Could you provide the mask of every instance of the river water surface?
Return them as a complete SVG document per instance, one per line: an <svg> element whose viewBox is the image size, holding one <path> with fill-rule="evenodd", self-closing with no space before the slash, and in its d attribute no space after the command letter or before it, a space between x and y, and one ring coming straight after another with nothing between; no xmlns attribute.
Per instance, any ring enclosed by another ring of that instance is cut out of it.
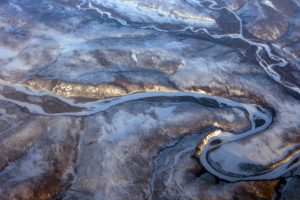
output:
<svg viewBox="0 0 300 200"><path fill-rule="evenodd" d="M299 199L300 192L296 189L299 184L300 144L300 1L294 0L89 0L1 0L0 8L0 199L176 199Z"/></svg>

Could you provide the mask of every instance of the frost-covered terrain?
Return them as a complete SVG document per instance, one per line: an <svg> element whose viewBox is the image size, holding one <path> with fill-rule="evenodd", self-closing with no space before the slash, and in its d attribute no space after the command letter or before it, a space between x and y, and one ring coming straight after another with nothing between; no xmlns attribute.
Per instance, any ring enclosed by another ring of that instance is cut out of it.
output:
<svg viewBox="0 0 300 200"><path fill-rule="evenodd" d="M0 199L8 200L19 199L108 200L135 199L169 200L184 199L218 200L245 199L300 199L300 167L300 0L294 0L21 0L0 0Z"/></svg>

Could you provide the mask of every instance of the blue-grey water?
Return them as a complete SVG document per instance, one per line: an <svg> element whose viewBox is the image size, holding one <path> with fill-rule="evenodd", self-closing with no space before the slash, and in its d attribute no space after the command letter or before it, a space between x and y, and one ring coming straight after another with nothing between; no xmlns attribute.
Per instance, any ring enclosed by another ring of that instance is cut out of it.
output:
<svg viewBox="0 0 300 200"><path fill-rule="evenodd" d="M299 199L300 131L300 2L296 0L82 0L1 0L0 5L0 199L85 199L89 200L116 199L201 199L205 200L224 199Z"/></svg>

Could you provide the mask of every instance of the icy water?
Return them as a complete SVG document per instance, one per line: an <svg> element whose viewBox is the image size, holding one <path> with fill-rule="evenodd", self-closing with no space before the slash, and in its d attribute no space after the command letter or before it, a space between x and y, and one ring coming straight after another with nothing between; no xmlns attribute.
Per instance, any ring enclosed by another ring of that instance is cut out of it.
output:
<svg viewBox="0 0 300 200"><path fill-rule="evenodd" d="M300 1L293 0L99 0L0 0L0 199L100 199L201 199L205 200L224 199L299 199L300 167Z"/></svg>

